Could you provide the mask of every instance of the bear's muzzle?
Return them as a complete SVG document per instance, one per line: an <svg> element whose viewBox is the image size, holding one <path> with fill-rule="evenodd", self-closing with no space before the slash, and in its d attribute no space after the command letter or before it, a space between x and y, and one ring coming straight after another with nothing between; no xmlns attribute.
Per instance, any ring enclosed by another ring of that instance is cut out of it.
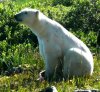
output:
<svg viewBox="0 0 100 92"><path fill-rule="evenodd" d="M21 19L20 14L15 14L17 15L14 15L15 20L19 22L22 22L22 17Z"/></svg>

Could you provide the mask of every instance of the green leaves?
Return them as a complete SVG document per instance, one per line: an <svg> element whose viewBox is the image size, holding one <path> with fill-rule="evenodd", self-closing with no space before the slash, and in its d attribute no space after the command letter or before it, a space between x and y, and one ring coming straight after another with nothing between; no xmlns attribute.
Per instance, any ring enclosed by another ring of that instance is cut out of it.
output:
<svg viewBox="0 0 100 92"><path fill-rule="evenodd" d="M18 59L18 52L15 52L19 49L17 48L20 44L21 46L20 51L24 53L23 51L22 51L25 44L30 44L32 45L28 47L34 46L35 48L37 45L37 39L34 35L30 30L30 29L23 25L18 23L14 20L14 15L23 8L28 7L39 9L42 12L47 16L52 19L58 22L64 26L67 29L72 32L85 43L90 47L88 48L95 49L97 42L97 32L99 31L100 27L99 28L100 14L99 12L100 8L100 4L99 0L97 0L94 2L93 2L89 0L21 0L23 1L18 0L12 1L14 0L10 0L8 1L7 1L0 3L0 58L2 59L6 58L6 60L11 60L9 59L13 57L15 59L13 60L17 62L20 60L24 61L23 57L22 57ZM13 52L16 54L13 56ZM26 50L25 48L24 50Z"/></svg>

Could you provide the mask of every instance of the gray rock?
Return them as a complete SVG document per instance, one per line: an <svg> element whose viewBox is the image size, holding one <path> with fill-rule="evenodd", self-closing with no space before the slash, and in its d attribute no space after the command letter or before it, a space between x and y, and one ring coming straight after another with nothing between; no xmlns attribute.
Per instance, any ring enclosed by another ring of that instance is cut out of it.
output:
<svg viewBox="0 0 100 92"><path fill-rule="evenodd" d="M39 92L58 92L55 86L50 86L52 87L48 87L44 89L41 91Z"/></svg>
<svg viewBox="0 0 100 92"><path fill-rule="evenodd" d="M100 92L100 90L95 89L93 90L76 90L73 92Z"/></svg>

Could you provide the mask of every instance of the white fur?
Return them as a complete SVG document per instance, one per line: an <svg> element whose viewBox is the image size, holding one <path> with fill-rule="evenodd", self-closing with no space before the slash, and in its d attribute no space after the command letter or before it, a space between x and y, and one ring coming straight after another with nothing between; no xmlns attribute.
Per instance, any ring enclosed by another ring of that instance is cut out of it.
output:
<svg viewBox="0 0 100 92"><path fill-rule="evenodd" d="M44 59L46 71L46 77L49 77L54 74L55 69L57 65L60 61L61 60L63 64L63 75L65 78L69 76L67 75L74 76L79 76L92 75L93 71L94 64L93 63L93 58L91 53L87 46L80 40L78 38L68 31L61 25L57 22L53 20L52 20L47 17L42 13L38 10L26 8L19 13L27 12L28 14L24 16L24 14L23 13L23 21L21 22L27 25L31 28L33 33L37 36L39 44L39 47L40 53ZM37 11L38 13L35 12Z"/></svg>

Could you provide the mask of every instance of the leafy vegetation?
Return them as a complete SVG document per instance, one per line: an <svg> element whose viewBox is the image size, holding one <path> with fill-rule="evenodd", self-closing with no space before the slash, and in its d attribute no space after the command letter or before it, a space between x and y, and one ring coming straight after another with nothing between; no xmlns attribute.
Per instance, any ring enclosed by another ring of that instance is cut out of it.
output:
<svg viewBox="0 0 100 92"><path fill-rule="evenodd" d="M41 89L51 85L55 85L57 87L58 91L59 92L71 92L76 89L100 89L100 72L99 74L100 68L99 70L100 62L100 55L96 52L100 52L100 47L98 47L97 49L98 44L100 46L100 28L99 24L100 18L100 0L49 0L21 0L23 1L17 0L6 0L8 1L0 2L0 75L0 92L17 92L15 91L22 92L39 92ZM38 50L37 44L37 39L35 35L30 31L30 29L23 25L18 23L15 21L13 16L24 7L29 7L36 8L40 10L46 15L52 19L57 21L63 25L63 26L74 34L84 42L89 47L92 52L93 53L97 53L94 57L94 61L95 67L93 76L89 78L83 79L85 78L73 78L72 80L68 80L67 82L54 83L50 83L44 82L42 83L35 81L38 77L38 74L44 67L43 61L39 55ZM23 68L23 72L20 74L13 73L11 76L5 76L7 71L13 68L13 67L17 67L20 66ZM5 69L4 64L7 65Z"/></svg>

